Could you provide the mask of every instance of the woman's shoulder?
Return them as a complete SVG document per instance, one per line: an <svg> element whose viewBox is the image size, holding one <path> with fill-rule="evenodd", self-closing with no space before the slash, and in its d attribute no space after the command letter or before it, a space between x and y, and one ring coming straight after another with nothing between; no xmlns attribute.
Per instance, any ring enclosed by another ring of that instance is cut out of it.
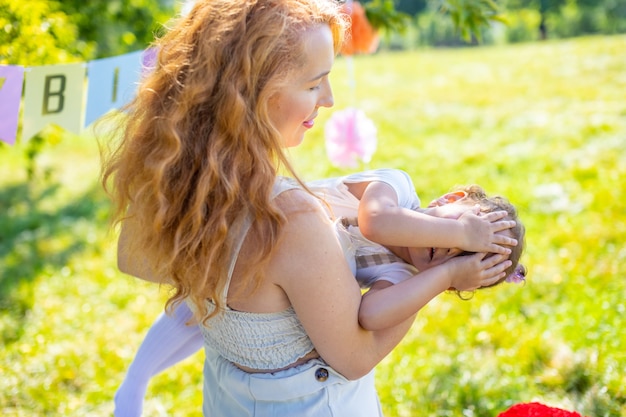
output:
<svg viewBox="0 0 626 417"><path fill-rule="evenodd" d="M283 211L285 215L293 214L299 212L313 212L321 208L321 202L317 197L307 190L302 187L295 179L285 177L281 177L275 182L272 197L279 208Z"/></svg>
<svg viewBox="0 0 626 417"><path fill-rule="evenodd" d="M296 222L301 217L305 217L324 218L328 218L328 212L324 208L321 201L317 197L302 189L298 188L294 188L278 195L274 200L277 207L281 210L287 221L287 224Z"/></svg>
<svg viewBox="0 0 626 417"><path fill-rule="evenodd" d="M301 185L293 178L285 177L280 176L276 179L273 186L272 199L277 197L284 192L298 189L302 189Z"/></svg>

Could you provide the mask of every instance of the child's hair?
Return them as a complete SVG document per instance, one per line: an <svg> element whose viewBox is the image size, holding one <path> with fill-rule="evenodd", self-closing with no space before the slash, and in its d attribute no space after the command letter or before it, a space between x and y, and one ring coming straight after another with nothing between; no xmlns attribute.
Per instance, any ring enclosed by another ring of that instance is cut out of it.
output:
<svg viewBox="0 0 626 417"><path fill-rule="evenodd" d="M457 187L456 191L464 191L467 195L468 202L479 204L481 213L488 213L496 211L506 211L508 214L505 219L515 221L516 225L510 229L511 236L518 241L517 246L512 246L509 258L512 262L511 266L505 270L506 274L505 277L490 285L482 288L492 287L505 281L510 282L517 282L524 281L526 274L526 268L519 262L524 249L525 229L518 216L516 208L505 198L501 196L488 196L482 187L475 185Z"/></svg>

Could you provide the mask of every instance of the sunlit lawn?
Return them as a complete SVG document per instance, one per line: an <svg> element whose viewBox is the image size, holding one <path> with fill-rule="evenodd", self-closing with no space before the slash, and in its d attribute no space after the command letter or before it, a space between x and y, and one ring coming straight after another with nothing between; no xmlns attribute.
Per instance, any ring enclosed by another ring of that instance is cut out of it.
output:
<svg viewBox="0 0 626 417"><path fill-rule="evenodd" d="M333 74L336 108L361 107L379 128L379 147L371 163L351 169L332 168L324 152L323 125L333 110L323 110L317 126L292 156L306 179L343 174L355 169L394 167L410 172L423 202L459 184L480 183L491 193L505 194L519 209L527 230L527 247L523 260L530 272L526 286L505 285L477 293L471 301L462 301L452 294L443 294L421 312L406 340L377 368L377 383L386 416L494 416L516 402L538 401L593 417L626 417L626 204L626 37L620 36L501 47L423 51L339 59ZM112 414L112 396L151 321L160 313L167 291L116 272L113 234L107 234L107 202L97 182L99 158L94 138L66 135L58 146L47 146L40 158L37 181L27 184L21 148L0 147L0 414L4 416L106 416ZM201 416L201 352L154 379L149 388L144 415ZM356 78L355 88L350 88L353 73Z"/></svg>

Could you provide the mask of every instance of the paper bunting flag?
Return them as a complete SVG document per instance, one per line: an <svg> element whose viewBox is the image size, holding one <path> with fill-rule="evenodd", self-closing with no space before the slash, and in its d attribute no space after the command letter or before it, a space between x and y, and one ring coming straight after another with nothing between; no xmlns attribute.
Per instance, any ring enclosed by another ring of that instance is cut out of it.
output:
<svg viewBox="0 0 626 417"><path fill-rule="evenodd" d="M20 66L0 66L0 140L10 145L15 143L18 127L19 113L24 73L24 68Z"/></svg>
<svg viewBox="0 0 626 417"><path fill-rule="evenodd" d="M143 51L142 60L142 76L149 72L155 67L158 53L158 49L155 47L151 47Z"/></svg>
<svg viewBox="0 0 626 417"><path fill-rule="evenodd" d="M27 141L49 124L54 124L65 129L79 134L83 125L83 95L85 80L86 65L82 63L72 64L32 67L27 70L25 75L24 108L22 140Z"/></svg>
<svg viewBox="0 0 626 417"><path fill-rule="evenodd" d="M120 108L129 101L135 94L141 73L143 52L139 51L123 55L90 61L87 68L88 79L87 102L85 118L85 126L89 125L110 110Z"/></svg>

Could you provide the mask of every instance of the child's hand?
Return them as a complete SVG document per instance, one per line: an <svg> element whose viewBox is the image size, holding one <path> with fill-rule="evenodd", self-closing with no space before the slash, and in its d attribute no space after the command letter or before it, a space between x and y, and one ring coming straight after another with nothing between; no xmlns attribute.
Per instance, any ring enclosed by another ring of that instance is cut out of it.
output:
<svg viewBox="0 0 626 417"><path fill-rule="evenodd" d="M464 212L458 219L464 226L464 242L460 249L472 252L486 252L510 255L511 250L508 246L517 246L517 239L512 238L507 230L515 226L517 222L509 220L501 220L507 216L507 211L500 211L488 213L480 213L477 209Z"/></svg>
<svg viewBox="0 0 626 417"><path fill-rule="evenodd" d="M494 284L506 276L505 271L512 263L506 256L497 254L489 256L485 253L477 253L472 255L455 257L447 261L444 265L448 266L451 279L450 283L450 287L460 291L472 291L482 287L487 287Z"/></svg>

